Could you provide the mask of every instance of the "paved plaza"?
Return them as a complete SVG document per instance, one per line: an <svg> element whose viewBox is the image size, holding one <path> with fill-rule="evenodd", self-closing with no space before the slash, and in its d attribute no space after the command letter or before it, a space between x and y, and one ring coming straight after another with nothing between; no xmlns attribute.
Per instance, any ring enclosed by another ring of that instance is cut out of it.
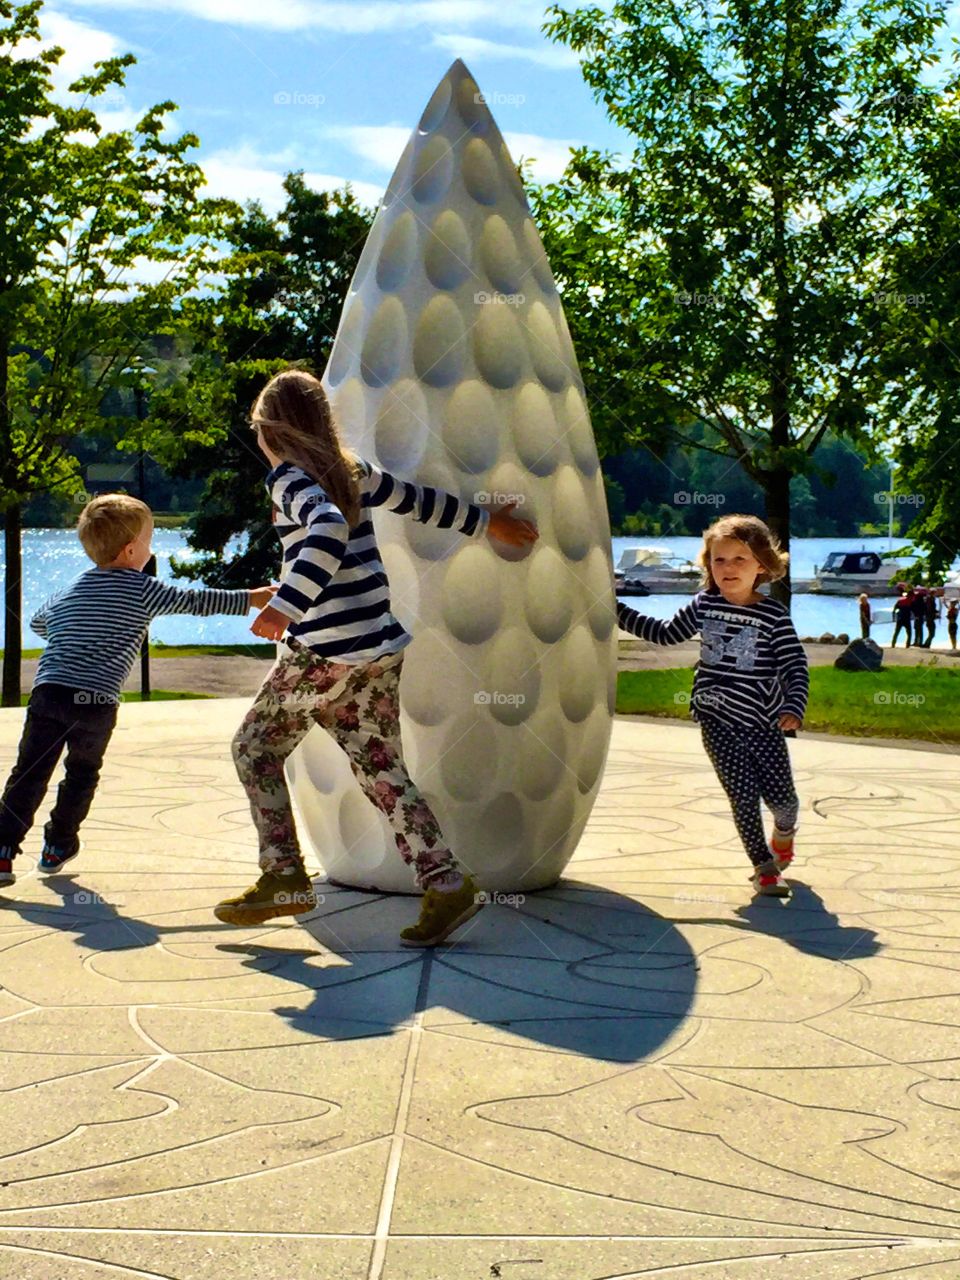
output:
<svg viewBox="0 0 960 1280"><path fill-rule="evenodd" d="M753 900L727 805L691 724L616 720L602 791L575 859L558 887L482 911L451 946L424 954L399 947L398 930L416 916L416 902L317 884L324 901L311 916L243 930L217 923L210 906L256 877L253 830L227 747L247 699L123 706L80 857L56 877L36 876L37 829L15 885L0 892L0 1277L21 1280L301 1280L586 1280L675 1277L679 1280L959 1280L960 1260L960 765L956 754L800 737L790 746L803 808L793 900ZM19 734L21 713L0 711L0 758L7 769Z"/></svg>

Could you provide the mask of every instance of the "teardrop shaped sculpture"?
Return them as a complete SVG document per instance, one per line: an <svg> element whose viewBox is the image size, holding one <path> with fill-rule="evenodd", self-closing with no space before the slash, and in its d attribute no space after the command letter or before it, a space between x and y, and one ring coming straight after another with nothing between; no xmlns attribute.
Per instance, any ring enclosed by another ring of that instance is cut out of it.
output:
<svg viewBox="0 0 960 1280"><path fill-rule="evenodd" d="M405 654L401 685L403 744L408 769L433 808L457 857L489 891L533 890L555 883L575 850L600 785L614 711L616 634L609 525L597 452L562 305L516 170L488 107L467 68L458 60L440 83L403 153L376 218L349 291L324 383L346 444L407 481L441 487L484 506L515 499L515 513L536 522L540 541L523 551L423 526L377 508L373 518L391 589L393 612L415 637ZM301 836L332 880L362 888L413 892L413 872L400 860L388 822L360 792L343 753L321 729L310 734L288 765Z"/></svg>

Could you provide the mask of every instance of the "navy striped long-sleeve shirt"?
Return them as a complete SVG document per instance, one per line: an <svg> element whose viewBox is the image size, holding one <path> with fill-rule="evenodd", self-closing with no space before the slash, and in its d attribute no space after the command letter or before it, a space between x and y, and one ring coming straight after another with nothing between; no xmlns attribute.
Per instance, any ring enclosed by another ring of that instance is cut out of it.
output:
<svg viewBox="0 0 960 1280"><path fill-rule="evenodd" d="M248 590L190 589L162 582L135 569L94 567L81 575L70 586L45 602L30 623L31 628L48 641L39 664L34 684L54 683L104 695L111 701L118 701L120 690L133 665L150 621L160 615L187 614L202 616L246 613L250 605Z"/></svg>
<svg viewBox="0 0 960 1280"><path fill-rule="evenodd" d="M650 618L618 602L617 611L619 626L646 641L662 645L677 644L701 634L701 650L691 698L691 712L695 720L713 719L734 728L776 726L780 715L791 714L803 720L810 685L807 658L786 608L767 597L748 605L731 604L718 592L701 591L668 622Z"/></svg>
<svg viewBox="0 0 960 1280"><path fill-rule="evenodd" d="M320 655L346 663L365 663L403 648L412 638L391 612L389 588L369 509L379 506L437 528L454 530L474 538L487 532L489 513L442 490L405 482L361 459L361 516L352 531L340 510L331 502L324 489L299 467L286 461L275 466L266 479L275 510L275 526L283 547L282 584L270 604L291 619L287 634Z"/></svg>

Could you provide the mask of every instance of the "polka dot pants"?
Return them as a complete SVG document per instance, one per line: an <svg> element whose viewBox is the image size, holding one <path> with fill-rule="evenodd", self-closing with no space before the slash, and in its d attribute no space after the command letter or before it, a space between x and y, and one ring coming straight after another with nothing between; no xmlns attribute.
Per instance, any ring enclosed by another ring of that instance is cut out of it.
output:
<svg viewBox="0 0 960 1280"><path fill-rule="evenodd" d="M760 802L762 798L772 813L777 831L787 833L795 830L798 814L798 800L793 781L786 741L780 729L747 729L738 731L714 721L703 720L701 726L704 746L732 806L734 821L750 861L756 866L768 861L771 857L764 831Z"/></svg>

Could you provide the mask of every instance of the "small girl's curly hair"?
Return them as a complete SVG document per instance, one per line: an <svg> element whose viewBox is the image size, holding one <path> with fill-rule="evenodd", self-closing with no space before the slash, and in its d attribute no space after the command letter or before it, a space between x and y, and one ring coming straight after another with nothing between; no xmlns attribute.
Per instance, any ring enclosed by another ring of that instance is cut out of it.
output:
<svg viewBox="0 0 960 1280"><path fill-rule="evenodd" d="M787 553L781 551L777 540L766 524L756 516L745 514L735 514L721 517L712 523L704 532L704 542L697 561L703 571L701 585L704 590L719 591L711 569L712 545L721 538L734 538L747 545L762 567L755 580L755 584L781 579L785 576L789 557Z"/></svg>

